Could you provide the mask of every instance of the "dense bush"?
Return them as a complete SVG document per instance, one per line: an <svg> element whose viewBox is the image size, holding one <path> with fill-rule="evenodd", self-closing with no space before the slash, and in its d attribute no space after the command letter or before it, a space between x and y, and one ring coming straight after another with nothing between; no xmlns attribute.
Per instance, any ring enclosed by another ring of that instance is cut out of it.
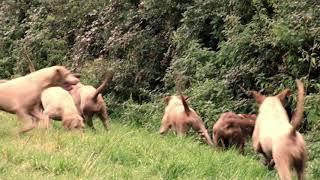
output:
<svg viewBox="0 0 320 180"><path fill-rule="evenodd" d="M182 87L183 92L191 97L190 102L210 127L222 111L232 111L248 113L257 111L253 102L242 90L261 90L267 94L274 94L287 87L296 90L294 79L303 79L306 86L307 100L306 107L308 123L306 130L316 129L319 125L319 118L317 101L319 92L320 48L320 3L316 0L292 1L266 0L224 0L220 1L214 0L159 0L122 0L108 1L98 0L87 2L78 1L44 0L28 0L14 1L4 0L0 4L0 78L10 78L28 73L28 59L33 61L37 69L57 64L63 64L83 74L83 82L97 86L102 79L106 69L113 68L116 72L113 82L107 91L111 97L108 102L112 107L140 109L135 103L140 103L152 112L154 102L158 102L166 94L172 94ZM130 99L133 106L118 104ZM295 107L295 98L291 98L288 106ZM149 114L141 110L141 114Z"/></svg>
<svg viewBox="0 0 320 180"><path fill-rule="evenodd" d="M293 95L288 102L288 107L294 109L296 100L294 79L302 79L306 87L306 120L302 130L306 133L310 153L308 170L315 178L319 177L319 143L320 116L319 111L320 73L320 0L293 0L289 1L275 0L116 0L109 1L101 0L88 1L38 0L21 0L17 1L5 0L0 2L0 78L11 78L29 73L28 60L32 61L37 69L58 64L66 65L73 70L82 73L82 82L96 86L100 83L106 70L110 68L114 69L115 75L105 97L112 117L137 126L147 128L153 131L158 130L164 109L163 96L181 91L190 97L189 103L200 114L210 131L213 123L218 119L220 113L227 111L235 111L241 113L255 113L257 109L252 99L243 91L255 89L267 94L275 94L287 87L292 90Z"/></svg>

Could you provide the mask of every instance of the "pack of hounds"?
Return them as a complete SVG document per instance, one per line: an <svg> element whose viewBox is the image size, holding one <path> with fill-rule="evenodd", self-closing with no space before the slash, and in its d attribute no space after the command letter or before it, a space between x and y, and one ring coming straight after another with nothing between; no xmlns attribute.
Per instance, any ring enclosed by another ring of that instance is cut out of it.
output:
<svg viewBox="0 0 320 180"><path fill-rule="evenodd" d="M292 168L296 171L299 180L304 179L307 157L307 151L305 142L303 137L298 131L303 119L304 103L304 85L300 80L296 80L298 92L297 103L295 111L290 120L287 112L284 107L286 97L290 96L290 90L286 89L275 96L265 96L256 91L251 91L250 94L255 100L259 108L257 115L253 114L237 114L233 112L226 112L222 114L218 120L213 126L213 134L211 138L200 116L188 105L187 101L188 97L183 95L167 96L164 99L166 105L159 132L160 134L164 134L170 129L180 136L185 135L191 128L202 136L211 147L226 148L234 145L243 155L245 143L248 137L252 136L252 143L255 152L264 155L263 163L270 168L275 167L281 180L292 179ZM73 73L64 66L54 66L42 69L21 77L10 80L0 80L0 110L17 115L23 126L19 130L19 134L29 131L36 127L41 128L50 128L52 119L61 121L65 129L81 129L86 125L94 129L92 120L94 115L97 115L101 121L105 129L108 129L108 117L106 104L101 94L106 88L112 79L113 75L113 71L108 71L103 82L98 88L88 85L82 84L79 79L80 75Z"/></svg>

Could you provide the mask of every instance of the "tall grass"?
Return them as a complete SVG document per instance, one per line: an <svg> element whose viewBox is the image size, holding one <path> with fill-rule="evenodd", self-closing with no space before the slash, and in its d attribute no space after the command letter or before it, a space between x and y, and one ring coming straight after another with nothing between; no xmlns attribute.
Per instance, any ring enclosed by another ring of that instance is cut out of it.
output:
<svg viewBox="0 0 320 180"><path fill-rule="evenodd" d="M232 150L223 152L209 148L207 145L199 143L192 137L180 138L170 134L166 136L161 136L154 132L124 124L116 123L117 120L113 120L109 131L105 132L98 121L96 124L97 128L96 132L86 128L84 132L72 132L63 130L60 123L56 122L52 128L46 131L39 129L34 130L22 136L15 136L14 131L18 126L18 122L14 116L2 113L0 113L0 179L116 179L274 179L276 176L275 171L269 171L253 156L243 156Z"/></svg>

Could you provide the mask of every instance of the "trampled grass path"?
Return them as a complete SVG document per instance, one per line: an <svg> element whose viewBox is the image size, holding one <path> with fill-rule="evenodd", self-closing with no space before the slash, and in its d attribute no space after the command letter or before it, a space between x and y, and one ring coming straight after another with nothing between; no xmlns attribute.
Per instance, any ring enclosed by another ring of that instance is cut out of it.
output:
<svg viewBox="0 0 320 180"><path fill-rule="evenodd" d="M170 135L163 137L154 132L150 132L144 129L128 126L112 121L110 129L107 133L99 126L96 132L86 129L84 133L76 132L69 132L60 128L61 124L56 123L54 127L48 131L38 130L34 130L22 136L18 137L14 135L14 130L18 128L18 123L14 116L8 115L0 112L0 179L274 179L276 176L275 171L269 171L261 165L259 161L250 156L243 156L233 151L222 152L213 150L207 146L198 142L191 138L180 138ZM96 121L97 125L101 123Z"/></svg>

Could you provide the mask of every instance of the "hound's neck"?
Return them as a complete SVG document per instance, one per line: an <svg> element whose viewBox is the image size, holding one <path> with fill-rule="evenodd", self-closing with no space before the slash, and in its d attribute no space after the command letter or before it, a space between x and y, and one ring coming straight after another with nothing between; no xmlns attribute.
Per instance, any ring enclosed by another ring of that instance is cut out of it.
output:
<svg viewBox="0 0 320 180"><path fill-rule="evenodd" d="M53 79L52 75L49 74L44 72L39 72L37 73L36 71L36 73L31 75L31 80L36 83L43 89L50 88L48 87L52 87L55 85L52 82L52 77ZM41 78L38 77L40 76Z"/></svg>

